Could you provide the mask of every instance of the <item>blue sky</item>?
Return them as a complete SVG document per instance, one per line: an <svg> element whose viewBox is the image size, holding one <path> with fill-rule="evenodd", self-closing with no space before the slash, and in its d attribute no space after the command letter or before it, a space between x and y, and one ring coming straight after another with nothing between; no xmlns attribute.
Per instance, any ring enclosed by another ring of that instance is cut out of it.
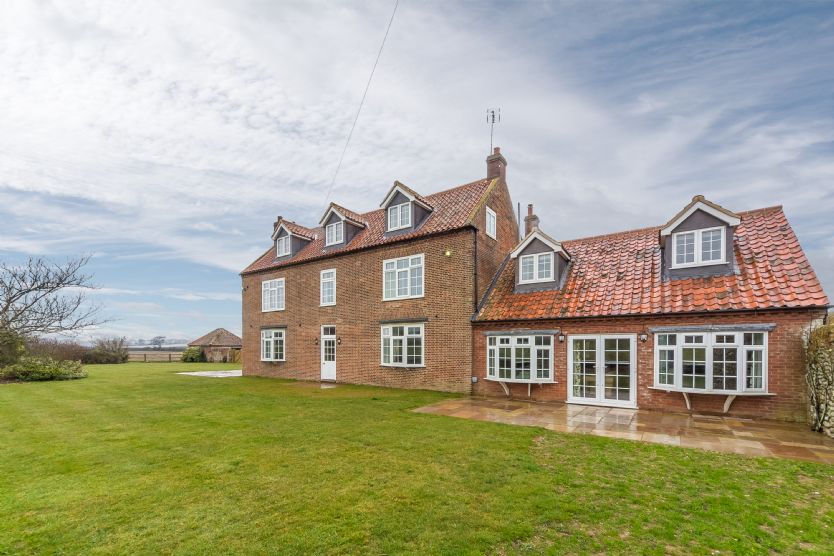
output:
<svg viewBox="0 0 834 556"><path fill-rule="evenodd" d="M217 326L240 332L240 270L266 248L276 214L311 225L321 217L334 170L392 8L393 3L230 2L7 2L0 20L0 258L93 254L90 270L101 288L93 297L112 321L87 335L194 338ZM737 211L782 203L829 295L834 287L834 4L818 2L522 2L509 4L425 2L403 0L331 199L358 211L372 210L395 178L425 194L484 176L489 139L484 110L500 106L503 114L495 136L509 162L508 175L514 201L535 203L545 231L562 240L663 223L697 193Z"/></svg>

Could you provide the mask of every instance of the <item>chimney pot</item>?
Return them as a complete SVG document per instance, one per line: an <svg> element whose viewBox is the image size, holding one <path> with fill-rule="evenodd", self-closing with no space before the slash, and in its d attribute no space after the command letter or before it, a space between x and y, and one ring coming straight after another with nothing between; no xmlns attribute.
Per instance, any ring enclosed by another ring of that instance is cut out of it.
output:
<svg viewBox="0 0 834 556"><path fill-rule="evenodd" d="M529 216L533 216L533 205L534 204L530 203L527 208L528 209L527 214Z"/></svg>
<svg viewBox="0 0 834 556"><path fill-rule="evenodd" d="M500 154L500 147L494 147L494 153L492 154Z"/></svg>

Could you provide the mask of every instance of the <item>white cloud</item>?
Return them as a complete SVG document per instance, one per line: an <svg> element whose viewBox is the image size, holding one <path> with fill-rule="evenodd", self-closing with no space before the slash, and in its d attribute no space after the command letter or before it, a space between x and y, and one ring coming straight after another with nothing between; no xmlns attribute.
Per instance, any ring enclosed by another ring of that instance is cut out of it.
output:
<svg viewBox="0 0 834 556"><path fill-rule="evenodd" d="M834 117L828 99L834 68L831 10L817 15L786 7L774 18L757 18L755 7L715 6L708 12L681 4L516 4L511 11L489 4L402 3L332 197L358 211L373 209L394 178L427 193L483 176L488 137L484 109L501 106L503 119L495 134L509 161L510 185L516 202L535 202L544 227L555 236L567 239L663 222L697 192L737 210L782 203L831 293L834 288L833 260L819 247L833 241ZM101 252L103 258L138 264L148 260L181 260L238 271L264 251L276 214L314 224L326 204L325 193L390 13L391 4L204 2L182 0L165 2L6 2L0 25L0 102L5 116L0 120L0 249L31 253ZM238 293L155 290L153 295L194 301L239 299Z"/></svg>

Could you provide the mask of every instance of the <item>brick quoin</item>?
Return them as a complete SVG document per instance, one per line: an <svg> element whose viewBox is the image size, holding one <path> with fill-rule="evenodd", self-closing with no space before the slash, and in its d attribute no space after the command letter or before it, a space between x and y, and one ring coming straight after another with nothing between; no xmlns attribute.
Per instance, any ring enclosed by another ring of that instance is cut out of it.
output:
<svg viewBox="0 0 834 556"><path fill-rule="evenodd" d="M755 417L803 422L807 417L807 406L802 343L802 334L814 320L823 318L826 311L818 309L777 310L695 315L674 315L536 320L526 320L522 322L483 322L473 324L473 374L479 378L473 389L473 395L506 397L499 383L485 379L487 346L484 332L520 329L557 329L567 338L563 344L558 341L558 336L554 336L554 384L531 385L529 399L527 384L508 384L512 398L545 401L565 401L567 397L568 336L586 334L648 334L647 342L637 341L637 408L683 412L687 410L682 394L651 389L654 384L654 335L648 332L649 327L664 326L737 324L741 327L756 323L777 325L768 338L768 391L776 395L769 397L746 397L740 394L732 404L728 414L743 417ZM714 414L722 413L726 395L694 394L690 396L693 413Z"/></svg>

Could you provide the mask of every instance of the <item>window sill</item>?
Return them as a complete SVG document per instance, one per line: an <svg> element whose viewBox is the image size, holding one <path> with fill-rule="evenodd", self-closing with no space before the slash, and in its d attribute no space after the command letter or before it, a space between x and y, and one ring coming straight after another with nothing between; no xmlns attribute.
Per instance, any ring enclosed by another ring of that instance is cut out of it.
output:
<svg viewBox="0 0 834 556"><path fill-rule="evenodd" d="M382 300L383 302L400 301L412 299L421 299L425 297L425 294L422 294L418 296L410 296L391 298L383 298Z"/></svg>
<svg viewBox="0 0 834 556"><path fill-rule="evenodd" d="M321 307L329 307L336 306L336 305L335 301L334 303L325 303L318 305Z"/></svg>
<svg viewBox="0 0 834 556"><path fill-rule="evenodd" d="M713 261L701 263L679 264L672 264L669 269L683 269L703 267L720 265L727 264L727 260L723 260L719 261Z"/></svg>
<svg viewBox="0 0 834 556"><path fill-rule="evenodd" d="M760 391L738 391L706 390L686 388L680 388L672 386L657 385L653 386L648 386L649 389L673 393L700 394L724 396L775 396L775 393Z"/></svg>
<svg viewBox="0 0 834 556"><path fill-rule="evenodd" d="M284 309L286 308L282 308L280 309L275 309L263 310L262 308L262 313L278 312L286 310Z"/></svg>
<svg viewBox="0 0 834 556"><path fill-rule="evenodd" d="M523 379L506 379L494 377L490 377L486 376L484 380L496 382L514 383L529 384L556 384L559 382L555 380L537 380L531 379L527 380Z"/></svg>
<svg viewBox="0 0 834 556"><path fill-rule="evenodd" d="M402 369L406 370L411 369L421 369L425 368L425 365L415 365L393 364L387 364L381 363L379 367Z"/></svg>
<svg viewBox="0 0 834 556"><path fill-rule="evenodd" d="M552 278L546 278L548 279L526 280L519 280L518 283L519 285L534 284L539 284L544 283L555 282L556 281Z"/></svg>
<svg viewBox="0 0 834 556"><path fill-rule="evenodd" d="M280 360L274 359L262 359L259 361L267 363L282 363L287 361L284 359Z"/></svg>

